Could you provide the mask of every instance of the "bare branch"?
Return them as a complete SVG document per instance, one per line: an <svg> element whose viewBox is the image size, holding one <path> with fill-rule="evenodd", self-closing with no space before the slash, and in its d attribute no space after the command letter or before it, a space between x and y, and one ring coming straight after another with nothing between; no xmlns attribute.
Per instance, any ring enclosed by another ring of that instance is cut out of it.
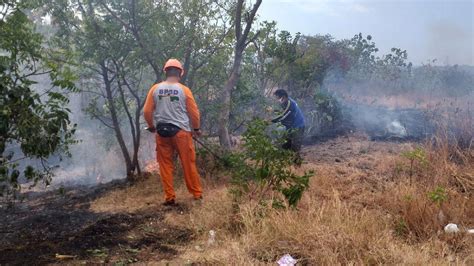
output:
<svg viewBox="0 0 474 266"><path fill-rule="evenodd" d="M106 122L104 119L97 115L96 114L92 114L92 117L100 121L102 124L111 129L115 129L115 127Z"/></svg>
<svg viewBox="0 0 474 266"><path fill-rule="evenodd" d="M254 20L258 9L262 2L262 0L257 0L255 4L253 6L251 11L250 12L248 20L246 23L246 26L242 35L242 40L238 39L238 42L242 42L241 45L246 40L249 33Z"/></svg>
<svg viewBox="0 0 474 266"><path fill-rule="evenodd" d="M125 111L130 124L133 142L134 142L134 147L136 144L136 134L132 116L131 115L130 111L127 104L126 99L124 92L122 88L122 85L120 81L120 78L117 78L118 90L120 94L120 99L123 105L123 107ZM118 65L115 66L118 67Z"/></svg>
<svg viewBox="0 0 474 266"><path fill-rule="evenodd" d="M52 70L41 72L37 73L39 72L36 72L36 69L34 72L24 75L23 78L26 78L32 76L37 76L51 73L52 71Z"/></svg>
<svg viewBox="0 0 474 266"><path fill-rule="evenodd" d="M112 10L111 10L109 6L101 0L100 2L101 4L109 13L111 15L117 20L128 30L132 32L133 32L131 26L122 19Z"/></svg>
<svg viewBox="0 0 474 266"><path fill-rule="evenodd" d="M100 92L88 90L80 90L83 92L94 94L105 98L106 96L107 95L103 94L103 92Z"/></svg>
<svg viewBox="0 0 474 266"><path fill-rule="evenodd" d="M256 40L259 36L261 32L259 29L252 38L248 40L245 44L245 48L246 47L251 43L252 43L256 44ZM254 46L258 47L257 45Z"/></svg>
<svg viewBox="0 0 474 266"><path fill-rule="evenodd" d="M212 50L207 54L206 58L210 58L213 55L218 51L225 48L220 46L220 45L230 33L231 29L230 27L221 37L215 45L214 45ZM210 60L203 60L202 62L192 68L194 68L194 71L198 70L200 68Z"/></svg>
<svg viewBox="0 0 474 266"><path fill-rule="evenodd" d="M19 161L23 160L27 158L25 155L24 157L18 158L14 160L2 162L1 166L2 164L2 166L5 165L12 164Z"/></svg>

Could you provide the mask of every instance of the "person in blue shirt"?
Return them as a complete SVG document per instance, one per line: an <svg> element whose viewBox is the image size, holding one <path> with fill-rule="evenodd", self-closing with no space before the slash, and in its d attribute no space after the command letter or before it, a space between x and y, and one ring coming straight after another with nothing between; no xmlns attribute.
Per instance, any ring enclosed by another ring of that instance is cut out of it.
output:
<svg viewBox="0 0 474 266"><path fill-rule="evenodd" d="M299 152L301 148L303 140L305 127L305 119L303 114L297 103L293 99L289 97L287 92L283 89L277 89L274 93L280 103L283 110L277 117L272 120L273 123L280 123L284 125L287 132L285 142L282 147L286 149L294 151L296 154L295 162L299 164L301 163L301 158Z"/></svg>

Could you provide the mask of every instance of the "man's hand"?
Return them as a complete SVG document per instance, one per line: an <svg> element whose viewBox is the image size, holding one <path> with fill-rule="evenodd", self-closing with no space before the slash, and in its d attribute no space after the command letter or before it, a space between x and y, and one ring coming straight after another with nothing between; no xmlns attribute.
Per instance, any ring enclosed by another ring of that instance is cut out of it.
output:
<svg viewBox="0 0 474 266"><path fill-rule="evenodd" d="M192 133L193 137L200 138L198 137L202 136L202 131L199 129L196 130L195 128Z"/></svg>
<svg viewBox="0 0 474 266"><path fill-rule="evenodd" d="M157 132L156 131L156 128L154 127L146 127L145 129L150 132L153 133Z"/></svg>
<svg viewBox="0 0 474 266"><path fill-rule="evenodd" d="M269 126L274 123L276 122L272 121L275 119L264 118L266 119L263 119L262 121L265 126Z"/></svg>

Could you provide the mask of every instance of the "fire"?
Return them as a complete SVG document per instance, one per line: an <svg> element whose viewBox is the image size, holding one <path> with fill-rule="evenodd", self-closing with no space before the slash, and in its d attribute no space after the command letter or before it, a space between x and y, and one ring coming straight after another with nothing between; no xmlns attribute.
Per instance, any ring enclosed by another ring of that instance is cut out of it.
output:
<svg viewBox="0 0 474 266"><path fill-rule="evenodd" d="M147 172L154 173L158 173L159 171L159 167L158 163L154 160L151 160L145 163L145 171Z"/></svg>

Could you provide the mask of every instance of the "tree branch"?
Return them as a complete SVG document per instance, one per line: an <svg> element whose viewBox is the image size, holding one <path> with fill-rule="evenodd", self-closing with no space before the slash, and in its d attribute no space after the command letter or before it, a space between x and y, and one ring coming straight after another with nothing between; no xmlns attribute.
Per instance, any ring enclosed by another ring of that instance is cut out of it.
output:
<svg viewBox="0 0 474 266"><path fill-rule="evenodd" d="M259 36L261 32L259 29L255 34L254 36L245 43L245 47L247 47L250 43L254 43L258 50L258 46L256 44L256 40Z"/></svg>
<svg viewBox="0 0 474 266"><path fill-rule="evenodd" d="M101 92L99 92L88 90L80 90L83 92L94 94L95 94L97 95L105 98L107 96Z"/></svg>
<svg viewBox="0 0 474 266"><path fill-rule="evenodd" d="M92 114L92 117L100 121L102 124L111 129L115 129L115 127L106 122L104 119L97 115L96 114Z"/></svg>
<svg viewBox="0 0 474 266"><path fill-rule="evenodd" d="M251 11L247 23L246 21L246 26L242 35L242 40L239 40L238 38L238 42L241 42L241 45L246 43L244 43L247 38L249 33L255 17L258 9L262 2L262 0L257 0L255 4L253 6ZM245 49L245 46L244 47Z"/></svg>
<svg viewBox="0 0 474 266"><path fill-rule="evenodd" d="M234 23L235 27L235 36L238 43L241 38L242 34L241 24L241 20L243 5L244 0L238 0L236 8L235 19Z"/></svg>

